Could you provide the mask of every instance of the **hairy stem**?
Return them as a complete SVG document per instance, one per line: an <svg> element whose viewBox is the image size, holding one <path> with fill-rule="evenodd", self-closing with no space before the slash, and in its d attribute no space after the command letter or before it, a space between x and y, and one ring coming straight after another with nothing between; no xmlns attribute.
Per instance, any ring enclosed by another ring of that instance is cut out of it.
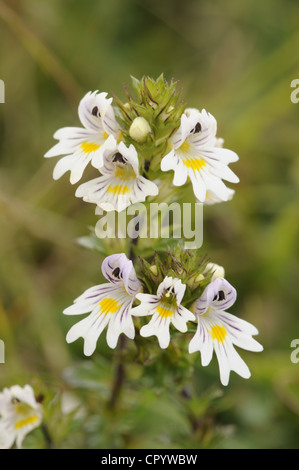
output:
<svg viewBox="0 0 299 470"><path fill-rule="evenodd" d="M109 409L114 410L116 406L125 378L125 369L123 361L122 362L123 356L122 358L126 342L126 336L122 335L119 340L119 361L116 367L114 380L113 384L110 398L109 403Z"/></svg>

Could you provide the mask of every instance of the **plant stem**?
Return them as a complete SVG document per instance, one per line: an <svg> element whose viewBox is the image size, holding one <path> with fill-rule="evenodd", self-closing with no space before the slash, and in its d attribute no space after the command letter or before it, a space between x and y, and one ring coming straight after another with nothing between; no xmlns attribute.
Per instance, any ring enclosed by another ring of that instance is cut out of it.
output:
<svg viewBox="0 0 299 470"><path fill-rule="evenodd" d="M136 257L136 255L135 255L133 247L136 246L137 246L139 237L135 237L137 238L131 239L131 241L129 253L129 258L133 263Z"/></svg>
<svg viewBox="0 0 299 470"><path fill-rule="evenodd" d="M114 410L120 394L125 378L125 369L123 361L122 363L123 356L122 354L125 347L126 341L126 336L122 335L119 340L119 361L116 368L114 381L111 394L110 400L108 405L111 410Z"/></svg>
<svg viewBox="0 0 299 470"><path fill-rule="evenodd" d="M43 425L42 423L41 428L44 438L46 446L47 449L51 449L55 448L53 441L49 432L48 428L44 423Z"/></svg>

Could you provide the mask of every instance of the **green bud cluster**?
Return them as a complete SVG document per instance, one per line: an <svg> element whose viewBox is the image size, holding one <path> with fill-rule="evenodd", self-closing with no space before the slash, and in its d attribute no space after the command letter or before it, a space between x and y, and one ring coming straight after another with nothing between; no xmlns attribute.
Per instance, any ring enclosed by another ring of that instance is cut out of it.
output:
<svg viewBox="0 0 299 470"><path fill-rule="evenodd" d="M170 249L165 253L159 254L155 251L151 264L141 257L138 257L138 265L136 267L138 274L140 280L144 286L144 290L150 294L156 294L158 286L167 276L180 279L186 287L183 304L186 308L190 307L194 300L200 297L205 289L211 281L212 275L212 271L207 269L207 265L210 260L206 255L202 255L198 250L184 250L179 243L174 249Z"/></svg>
<svg viewBox="0 0 299 470"><path fill-rule="evenodd" d="M186 105L180 100L180 96L181 90L176 87L178 82L172 81L169 83L165 80L162 73L156 80L144 76L140 81L131 76L136 98L133 97L125 87L127 102L123 103L118 97L114 96L114 102L117 106L119 113L116 117L122 128L123 139L126 145L133 144L137 151L140 161L140 165L143 173L155 172L155 178L160 170L160 163L161 159L169 150L169 139L180 126L180 119ZM138 128L139 124L142 130L140 133Z"/></svg>

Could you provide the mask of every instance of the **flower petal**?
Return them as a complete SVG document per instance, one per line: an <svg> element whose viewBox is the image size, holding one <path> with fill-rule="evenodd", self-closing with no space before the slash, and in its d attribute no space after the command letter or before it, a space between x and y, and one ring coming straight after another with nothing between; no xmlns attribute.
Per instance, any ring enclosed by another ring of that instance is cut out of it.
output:
<svg viewBox="0 0 299 470"><path fill-rule="evenodd" d="M193 353L197 351L201 351L201 358L202 366L207 366L211 361L213 354L213 342L211 336L208 332L205 324L199 316L197 330L194 336L191 340L189 344L189 353Z"/></svg>
<svg viewBox="0 0 299 470"><path fill-rule="evenodd" d="M140 335L144 337L157 336L160 348L164 349L168 347L170 340L170 335L169 328L170 320L171 319L167 318L160 321L159 322L157 314L155 314L150 322L146 325L142 327L140 331Z"/></svg>
<svg viewBox="0 0 299 470"><path fill-rule="evenodd" d="M105 258L102 264L102 273L111 283L116 284L124 285L125 289L129 295L135 296L140 289L141 285L140 281L137 278L135 270L132 261L128 259L124 253L120 253L109 256Z"/></svg>
<svg viewBox="0 0 299 470"><path fill-rule="evenodd" d="M89 92L84 96L80 102L78 109L79 118L81 122L85 128L90 129L95 132L102 129L102 117L107 111L108 107L110 107L112 102L112 98L107 99L107 93L103 92L99 94L96 90L95 92Z"/></svg>
<svg viewBox="0 0 299 470"><path fill-rule="evenodd" d="M77 323L71 327L66 336L67 343L71 343L75 341L81 336L84 340L84 354L88 356L92 355L95 350L97 341L100 335L108 323L110 318L108 315L104 315L100 316L98 311L94 311L90 315Z"/></svg>
<svg viewBox="0 0 299 470"><path fill-rule="evenodd" d="M14 442L16 438L16 433L13 428L13 426L9 426L6 419L0 418L0 449L8 449L12 447Z"/></svg>

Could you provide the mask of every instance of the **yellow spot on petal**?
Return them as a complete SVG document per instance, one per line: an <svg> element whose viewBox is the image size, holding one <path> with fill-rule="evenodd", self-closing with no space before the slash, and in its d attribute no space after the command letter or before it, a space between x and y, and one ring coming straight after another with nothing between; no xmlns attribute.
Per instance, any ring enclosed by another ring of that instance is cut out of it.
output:
<svg viewBox="0 0 299 470"><path fill-rule="evenodd" d="M183 161L184 165L188 168L190 168L195 171L200 171L203 167L207 166L206 165L205 161L201 158L190 158L188 159L184 159Z"/></svg>
<svg viewBox="0 0 299 470"><path fill-rule="evenodd" d="M104 315L111 314L113 314L118 311L121 307L121 306L115 299L111 298L105 298L99 302L99 307L100 305L101 309L100 313Z"/></svg>
<svg viewBox="0 0 299 470"><path fill-rule="evenodd" d="M118 196L123 195L129 192L129 188L125 185L118 185L112 186L110 185L107 190L107 192L111 193Z"/></svg>
<svg viewBox="0 0 299 470"><path fill-rule="evenodd" d="M14 399L13 403L15 406L15 410L17 414L22 414L24 415L29 414L32 409L32 407L26 403L17 401L18 400Z"/></svg>
<svg viewBox="0 0 299 470"><path fill-rule="evenodd" d="M136 179L136 175L132 167L128 169L126 165L125 167L118 167L116 168L114 176L118 178L123 181L128 181L134 179Z"/></svg>
<svg viewBox="0 0 299 470"><path fill-rule="evenodd" d="M25 426L36 423L38 421L38 417L37 415L33 415L31 416L20 420L15 423L15 429L20 429L24 427Z"/></svg>
<svg viewBox="0 0 299 470"><path fill-rule="evenodd" d="M179 147L179 151L183 153L188 153L190 146L190 144L186 141Z"/></svg>
<svg viewBox="0 0 299 470"><path fill-rule="evenodd" d="M213 325L210 332L212 337L212 339L216 339L219 342L223 343L225 338L228 335L224 326L214 325Z"/></svg>
<svg viewBox="0 0 299 470"><path fill-rule="evenodd" d="M117 144L119 144L123 139L123 133L120 131L118 135L116 141L117 139Z"/></svg>
<svg viewBox="0 0 299 470"><path fill-rule="evenodd" d="M174 309L168 308L167 308L164 306L157 306L157 309L156 309L160 317L165 318L172 316L174 313Z"/></svg>
<svg viewBox="0 0 299 470"><path fill-rule="evenodd" d="M81 148L84 153L88 154L97 150L100 148L100 145L86 141L81 144Z"/></svg>

